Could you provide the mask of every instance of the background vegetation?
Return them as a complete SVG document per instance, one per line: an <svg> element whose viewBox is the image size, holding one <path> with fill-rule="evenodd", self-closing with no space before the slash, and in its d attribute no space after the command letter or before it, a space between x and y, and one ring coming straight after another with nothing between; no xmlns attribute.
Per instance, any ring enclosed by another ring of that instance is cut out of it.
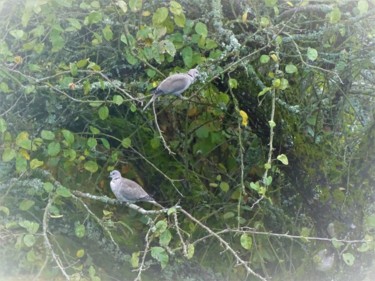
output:
<svg viewBox="0 0 375 281"><path fill-rule="evenodd" d="M370 280L374 277L375 187L375 124L374 120L375 50L375 0L319 1L180 0L176 1L148 0L13 0L0 2L0 242L0 280L13 280L234 280ZM125 176L139 182L159 202L170 209L162 211L146 203L140 203L141 209L111 200L108 177L109 171L116 168ZM185 94L190 100L184 101L171 97L160 97L154 107L142 112L141 107L150 97L150 90L171 73L183 72L196 66L201 74L198 80Z"/></svg>

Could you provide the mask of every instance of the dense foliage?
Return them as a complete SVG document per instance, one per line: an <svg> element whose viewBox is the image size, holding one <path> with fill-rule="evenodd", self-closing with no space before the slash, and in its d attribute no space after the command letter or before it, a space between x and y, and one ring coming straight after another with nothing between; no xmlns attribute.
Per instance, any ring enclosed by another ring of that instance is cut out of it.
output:
<svg viewBox="0 0 375 281"><path fill-rule="evenodd" d="M375 187L375 124L374 120L375 66L375 0L319 1L180 0L176 1L150 0L0 0L0 156L0 276L44 280L156 280L216 280L353 280L363 280L374 275ZM149 212L110 199L108 175L112 169L119 169L124 176L138 182L161 204L170 208L164 212L147 203L137 204ZM199 69L200 77L184 94L188 100L163 95L145 112L142 107L151 97L150 92L168 75L192 69Z"/></svg>

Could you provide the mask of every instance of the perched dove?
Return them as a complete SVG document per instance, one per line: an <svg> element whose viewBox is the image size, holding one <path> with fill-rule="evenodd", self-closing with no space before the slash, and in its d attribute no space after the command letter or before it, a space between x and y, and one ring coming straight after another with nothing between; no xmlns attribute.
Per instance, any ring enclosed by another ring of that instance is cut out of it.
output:
<svg viewBox="0 0 375 281"><path fill-rule="evenodd" d="M155 101L158 96L166 94L172 94L182 98L181 94L188 89L190 85L194 82L196 77L199 75L199 71L196 69L191 69L186 73L174 74L168 77L160 83L158 87L153 91L153 95L149 102L145 106L143 109L144 110L153 102Z"/></svg>
<svg viewBox="0 0 375 281"><path fill-rule="evenodd" d="M111 180L110 185L112 191L117 199L122 202L127 202L131 203L139 201L146 201L151 203L161 208L164 208L154 200L139 184L131 180L122 177L120 172L118 170L114 170L110 172L110 176Z"/></svg>

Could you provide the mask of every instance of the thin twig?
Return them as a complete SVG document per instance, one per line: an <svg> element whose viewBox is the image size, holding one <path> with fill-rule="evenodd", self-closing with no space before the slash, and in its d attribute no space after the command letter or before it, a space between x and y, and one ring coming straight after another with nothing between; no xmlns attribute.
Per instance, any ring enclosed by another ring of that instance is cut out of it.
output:
<svg viewBox="0 0 375 281"><path fill-rule="evenodd" d="M183 251L183 254L186 258L188 255L187 247L186 243L185 243L181 233L180 230L178 222L177 212L176 210L173 214L175 227L176 229L176 231L178 235L181 242Z"/></svg>

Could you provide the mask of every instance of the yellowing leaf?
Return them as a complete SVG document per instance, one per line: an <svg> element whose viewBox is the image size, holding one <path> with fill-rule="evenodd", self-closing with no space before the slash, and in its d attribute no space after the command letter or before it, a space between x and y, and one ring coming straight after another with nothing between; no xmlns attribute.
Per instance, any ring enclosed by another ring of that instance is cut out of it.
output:
<svg viewBox="0 0 375 281"><path fill-rule="evenodd" d="M19 152L19 154L23 156L26 160L30 160L30 156L28 152L26 150L22 149L20 149Z"/></svg>
<svg viewBox="0 0 375 281"><path fill-rule="evenodd" d="M246 10L242 16L242 22L245 23L247 21L248 13Z"/></svg>
<svg viewBox="0 0 375 281"><path fill-rule="evenodd" d="M242 124L243 126L247 126L248 124L248 116L246 112L242 110L240 110L240 113L239 111L241 118L242 116Z"/></svg>

